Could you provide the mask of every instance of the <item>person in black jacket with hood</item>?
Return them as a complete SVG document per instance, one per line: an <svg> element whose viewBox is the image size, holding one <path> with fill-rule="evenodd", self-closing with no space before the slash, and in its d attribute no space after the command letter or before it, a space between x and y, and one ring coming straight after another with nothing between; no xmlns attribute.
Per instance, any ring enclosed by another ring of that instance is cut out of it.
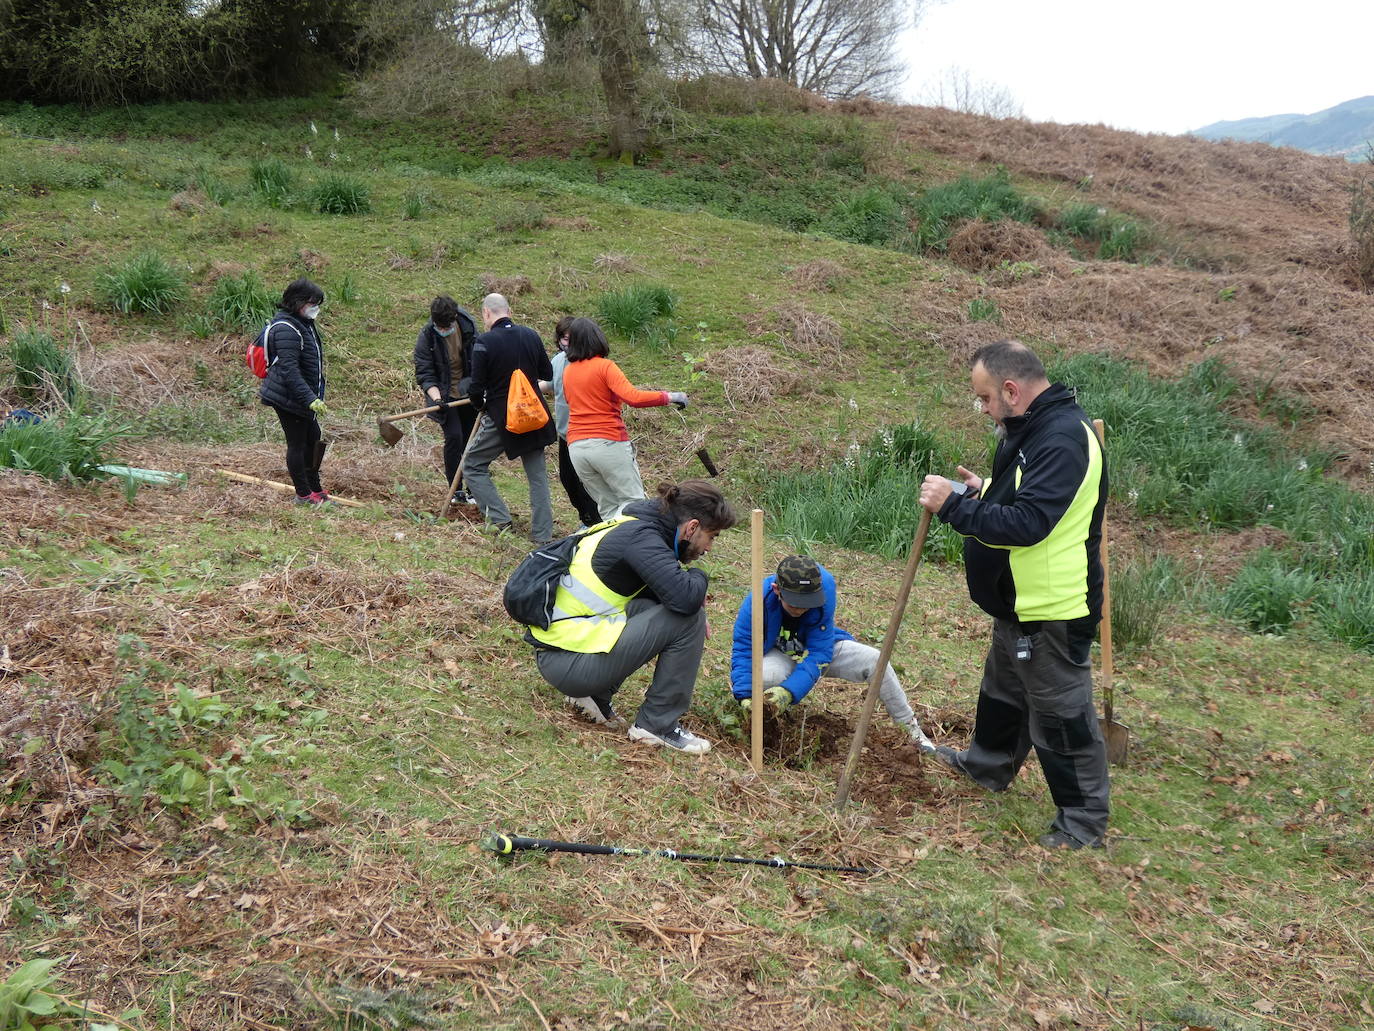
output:
<svg viewBox="0 0 1374 1031"><path fill-rule="evenodd" d="M441 404L467 396L470 384L472 353L476 336L473 318L448 295L439 295L431 304L429 321L419 333L414 350L415 376L428 404ZM470 405L454 408L443 408L427 417L439 424L443 434L446 483L453 483L466 442L478 415ZM467 498L456 498L458 504Z"/></svg>
<svg viewBox="0 0 1374 1031"><path fill-rule="evenodd" d="M1102 847L1109 816L1109 783L1105 746L1093 704L1090 649L1103 606L1102 525L1107 495L1107 464L1094 428L1068 388L1049 382L1040 358L1018 341L1004 340L980 348L971 359L971 383L983 411L995 422L999 439L988 478L958 466L961 482L931 474L921 483L919 503L964 537L965 574L971 598L993 618L992 642L984 666L972 739L966 751L939 745L935 755L952 769L993 792L1008 789L1033 746L1058 813L1039 843L1048 849Z"/></svg>
<svg viewBox="0 0 1374 1031"><path fill-rule="evenodd" d="M318 417L328 413L324 399L326 386L321 339L315 324L325 297L323 290L312 281L302 278L292 282L284 289L279 309L266 329L265 346L268 371L259 392L260 400L276 411L286 439L286 465L296 493L296 504L322 504L330 500L321 483L320 470L324 449Z"/></svg>
<svg viewBox="0 0 1374 1031"><path fill-rule="evenodd" d="M472 379L469 395L473 405L483 413L462 469L474 501L483 512L487 526L502 532L511 526L511 513L493 484L489 471L490 463L503 453L510 459L521 459L529 488L531 515L530 538L536 543L545 543L553 539L552 505L543 450L558 438L552 417L540 429L516 434L506 429L507 399L512 374L520 369L537 395L539 382L552 380L552 366L539 334L531 328L513 323L506 297L492 292L482 300L482 318L487 331L478 337L473 348Z"/></svg>

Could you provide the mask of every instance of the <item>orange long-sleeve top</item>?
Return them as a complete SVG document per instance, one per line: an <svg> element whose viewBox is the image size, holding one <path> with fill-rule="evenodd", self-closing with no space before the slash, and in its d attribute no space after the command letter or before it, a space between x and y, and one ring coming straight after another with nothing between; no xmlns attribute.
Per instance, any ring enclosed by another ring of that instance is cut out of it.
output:
<svg viewBox="0 0 1374 1031"><path fill-rule="evenodd" d="M623 441L629 440L627 429L621 414L621 403L636 407L662 406L669 403L667 392L642 390L634 387L616 363L605 357L598 356L575 362L568 362L563 374L563 392L569 407L569 416L566 440L570 443L582 439L605 439Z"/></svg>

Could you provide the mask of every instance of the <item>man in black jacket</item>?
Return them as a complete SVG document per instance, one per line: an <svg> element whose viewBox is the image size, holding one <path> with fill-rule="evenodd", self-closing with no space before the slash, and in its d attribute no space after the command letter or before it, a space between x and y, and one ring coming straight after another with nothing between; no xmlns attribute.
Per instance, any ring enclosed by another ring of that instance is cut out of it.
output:
<svg viewBox="0 0 1374 1031"><path fill-rule="evenodd" d="M711 744L681 727L679 721L691 702L707 635L704 604L709 581L706 572L685 565L706 554L718 533L736 524L736 514L715 485L703 480L689 480L677 485L661 484L658 499L631 502L619 518L600 524L581 539L568 572L559 582L550 628L530 627L526 638L537 647L536 662L542 677L566 696L568 703L596 724L619 723L611 701L625 679L650 662L655 662L653 678L628 736L632 740L692 754L705 754Z"/></svg>
<svg viewBox="0 0 1374 1031"><path fill-rule="evenodd" d="M449 296L439 295L431 303L430 320L419 333L414 350L415 376L428 404L441 404L466 397L468 393L476 326L472 317ZM466 441L477 419L477 414L469 404L455 408L442 408L428 417L440 425L444 440L444 458L446 482L453 483Z"/></svg>
<svg viewBox="0 0 1374 1031"><path fill-rule="evenodd" d="M1093 426L1067 387L1049 383L1040 360L1020 342L1005 340L978 349L971 362L971 384L984 412L994 420L1000 438L987 480L959 465L960 483L933 474L924 478L919 503L963 536L966 577L971 598L994 619L992 642L984 667L972 740L963 753L941 745L936 753L946 765L992 791L1005 790L1014 779L1033 744L1058 812L1040 843L1045 848L1101 847L1107 826L1109 793L1105 747L1093 704L1090 649L1102 608L1101 532L1107 493L1106 460Z"/></svg>
<svg viewBox="0 0 1374 1031"><path fill-rule="evenodd" d="M531 515L530 539L544 544L553 538L552 506L543 449L558 439L552 418L534 432L514 433L506 429L507 394L513 372L522 371L537 396L539 381L552 379L552 365L539 335L534 329L513 323L506 297L492 292L482 300L482 317L486 330L475 342L472 358L472 382L468 393L473 405L483 413L464 465L464 477L475 503L482 509L487 525L499 531L511 528L511 514L490 477L489 466L500 454L521 459L529 488Z"/></svg>

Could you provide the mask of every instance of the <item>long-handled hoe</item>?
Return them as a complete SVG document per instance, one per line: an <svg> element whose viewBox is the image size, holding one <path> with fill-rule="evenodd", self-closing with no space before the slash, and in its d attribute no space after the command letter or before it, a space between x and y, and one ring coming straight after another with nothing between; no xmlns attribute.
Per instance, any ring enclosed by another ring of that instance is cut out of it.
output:
<svg viewBox="0 0 1374 1031"><path fill-rule="evenodd" d="M442 407L453 408L470 404L470 399L465 398L449 402L442 406L435 405L390 416L380 416L377 421L379 434L388 448L393 447L403 438L404 433L393 424L396 422L435 412Z"/></svg>

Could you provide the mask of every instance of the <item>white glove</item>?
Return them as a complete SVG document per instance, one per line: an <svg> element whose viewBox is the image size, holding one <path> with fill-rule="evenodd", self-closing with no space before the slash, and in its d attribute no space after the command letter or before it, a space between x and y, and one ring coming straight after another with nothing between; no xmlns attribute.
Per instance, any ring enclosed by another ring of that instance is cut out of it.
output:
<svg viewBox="0 0 1374 1031"><path fill-rule="evenodd" d="M681 410L686 408L688 404L688 397L685 392L675 391L669 391L667 394L669 403Z"/></svg>

